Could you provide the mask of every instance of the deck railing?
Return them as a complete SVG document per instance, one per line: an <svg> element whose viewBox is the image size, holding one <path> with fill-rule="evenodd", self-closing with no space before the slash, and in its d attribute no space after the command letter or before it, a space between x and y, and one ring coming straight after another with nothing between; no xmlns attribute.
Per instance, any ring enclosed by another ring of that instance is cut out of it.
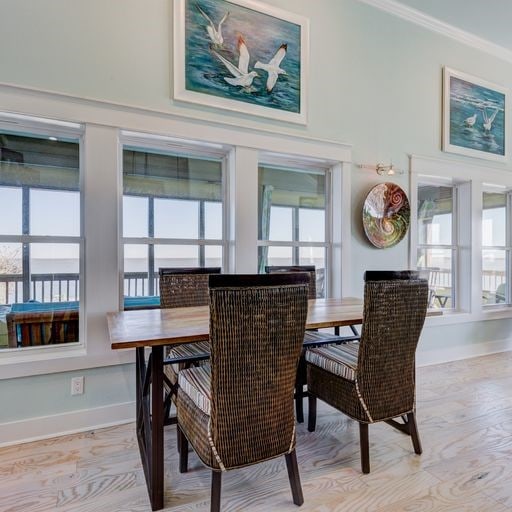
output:
<svg viewBox="0 0 512 512"><path fill-rule="evenodd" d="M23 295L24 277L19 274L6 274L0 275L0 304L8 304L30 300L34 300L42 302L62 302L79 300L79 273L62 273L56 274L46 273L44 274L32 274L30 280L30 296L27 300ZM147 272L127 272L124 276L124 296L144 296L149 295L149 281ZM484 271L482 285L484 294L495 294L499 286L505 282L506 278L505 272L495 271ZM438 288L444 288L448 289L452 288L451 277L451 271L439 270L435 282L430 284ZM153 285L154 295L159 295L159 276L155 275Z"/></svg>

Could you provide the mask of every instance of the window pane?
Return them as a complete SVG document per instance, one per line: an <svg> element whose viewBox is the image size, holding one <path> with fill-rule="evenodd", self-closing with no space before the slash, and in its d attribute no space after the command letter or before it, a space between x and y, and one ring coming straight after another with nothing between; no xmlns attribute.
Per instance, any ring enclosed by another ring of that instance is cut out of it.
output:
<svg viewBox="0 0 512 512"><path fill-rule="evenodd" d="M325 242L325 210L299 208L299 241L304 242Z"/></svg>
<svg viewBox="0 0 512 512"><path fill-rule="evenodd" d="M148 198L131 196L123 196L123 237L148 237Z"/></svg>
<svg viewBox="0 0 512 512"><path fill-rule="evenodd" d="M509 303L510 299L507 297L506 282L506 250L484 250L482 261L482 296L483 304Z"/></svg>
<svg viewBox="0 0 512 512"><path fill-rule="evenodd" d="M482 245L487 246L506 246L506 194L502 193L484 193L483 198L482 238Z"/></svg>
<svg viewBox="0 0 512 512"><path fill-rule="evenodd" d="M24 243L0 244L0 305L0 341L0 347L24 347L75 342L79 342L79 331L80 243ZM49 236L80 236L79 145L76 140L51 140L47 137L0 132L0 235ZM7 318L12 327L6 335L5 327ZM23 219L28 219L24 226Z"/></svg>
<svg viewBox="0 0 512 512"><path fill-rule="evenodd" d="M15 187L0 187L0 235L22 235L22 192L21 188Z"/></svg>
<svg viewBox="0 0 512 512"><path fill-rule="evenodd" d="M456 306L453 294L452 251L447 249L419 249L418 256L417 266L420 271L423 269L424 276L429 282L429 307L434 308L453 308Z"/></svg>
<svg viewBox="0 0 512 512"><path fill-rule="evenodd" d="M289 217L291 211L299 208L325 211L326 199L326 184L325 173L318 173L298 170L260 166L258 175L259 199L259 240L278 240L282 241L297 240L298 233L293 233L293 225ZM289 213L278 212L276 207L287 209ZM307 227L305 227L304 236L307 241Z"/></svg>
<svg viewBox="0 0 512 512"><path fill-rule="evenodd" d="M161 267L199 267L199 246L193 245L155 245L155 273L158 273L158 269Z"/></svg>
<svg viewBox="0 0 512 512"><path fill-rule="evenodd" d="M78 192L74 192L30 189L30 234L44 236L80 236L80 198Z"/></svg>
<svg viewBox="0 0 512 512"><path fill-rule="evenodd" d="M35 243L30 245L30 263L32 285L30 299L41 302L62 302L79 300L79 244Z"/></svg>
<svg viewBox="0 0 512 512"><path fill-rule="evenodd" d="M317 297L321 298L325 297L325 259L326 251L324 247L301 247L299 251L299 265L314 265L316 273L316 281Z"/></svg>
<svg viewBox="0 0 512 512"><path fill-rule="evenodd" d="M258 266L260 273L264 273L264 266L272 266L293 265L293 247L259 247L259 262Z"/></svg>
<svg viewBox="0 0 512 512"><path fill-rule="evenodd" d="M204 202L204 217L205 229L204 238L209 240L213 239L218 240L222 239L222 203L218 202Z"/></svg>
<svg viewBox="0 0 512 512"><path fill-rule="evenodd" d="M419 244L442 245L452 245L452 240L453 197L453 187L423 185L418 186L418 228Z"/></svg>
<svg viewBox="0 0 512 512"><path fill-rule="evenodd" d="M199 201L156 199L154 201L154 237L159 238L199 239Z"/></svg>
<svg viewBox="0 0 512 512"><path fill-rule="evenodd" d="M293 241L293 211L291 208L275 207L271 207L270 218L270 229L268 238L262 238L264 239L276 241Z"/></svg>
<svg viewBox="0 0 512 512"><path fill-rule="evenodd" d="M124 244L124 296L142 296L149 295L148 270L148 245L142 244Z"/></svg>
<svg viewBox="0 0 512 512"><path fill-rule="evenodd" d="M205 267L222 267L222 246L205 246L204 251L205 249Z"/></svg>

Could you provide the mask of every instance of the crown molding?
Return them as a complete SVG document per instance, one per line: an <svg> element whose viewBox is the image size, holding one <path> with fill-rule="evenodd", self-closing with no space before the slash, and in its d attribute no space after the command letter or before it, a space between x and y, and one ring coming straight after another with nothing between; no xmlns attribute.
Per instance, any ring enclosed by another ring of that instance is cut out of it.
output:
<svg viewBox="0 0 512 512"><path fill-rule="evenodd" d="M491 42L438 19L413 8L406 6L395 0L358 0L395 16L416 24L422 27L450 38L465 45L472 47L508 62L512 63L512 51L500 45Z"/></svg>

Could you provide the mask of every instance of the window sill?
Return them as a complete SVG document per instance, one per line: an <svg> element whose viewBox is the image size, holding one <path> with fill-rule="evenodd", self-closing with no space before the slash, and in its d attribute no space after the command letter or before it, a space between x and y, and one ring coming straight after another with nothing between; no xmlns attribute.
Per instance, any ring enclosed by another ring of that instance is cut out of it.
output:
<svg viewBox="0 0 512 512"><path fill-rule="evenodd" d="M474 321L473 315L467 311L452 311L444 312L443 310L443 314L438 316L427 317L425 322L425 326L428 327L445 326L443 325L459 324Z"/></svg>
<svg viewBox="0 0 512 512"><path fill-rule="evenodd" d="M133 350L113 351L106 353L92 353L88 354L86 348L80 344L76 346L66 346L58 347L54 345L50 347L38 347L18 349L13 349L0 353L0 380L14 378L55 373L131 363L135 361Z"/></svg>

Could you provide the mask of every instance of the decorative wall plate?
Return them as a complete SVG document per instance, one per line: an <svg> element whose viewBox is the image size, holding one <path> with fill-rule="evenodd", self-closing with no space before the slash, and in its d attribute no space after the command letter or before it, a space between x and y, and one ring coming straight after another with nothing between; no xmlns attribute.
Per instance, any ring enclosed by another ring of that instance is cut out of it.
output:
<svg viewBox="0 0 512 512"><path fill-rule="evenodd" d="M397 185L393 183L387 182L378 185L371 189L365 200L363 208L363 223L366 236L373 245L379 248L388 248L393 246L400 242L406 234L410 221L410 205L406 193Z"/></svg>

